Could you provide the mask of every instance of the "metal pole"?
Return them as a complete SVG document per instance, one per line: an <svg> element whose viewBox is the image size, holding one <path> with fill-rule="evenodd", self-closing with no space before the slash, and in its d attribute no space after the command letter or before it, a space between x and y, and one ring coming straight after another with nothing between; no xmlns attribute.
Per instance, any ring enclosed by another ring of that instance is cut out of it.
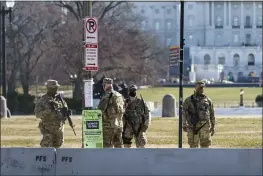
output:
<svg viewBox="0 0 263 176"><path fill-rule="evenodd" d="M6 73L6 65L5 48L5 8L6 7L2 6L1 14L2 20L2 65L3 63L2 68L2 77L3 75L2 82L3 80L2 89L2 97L3 95L6 99L7 101L7 89L5 88L7 88L6 84L7 86Z"/></svg>
<svg viewBox="0 0 263 176"><path fill-rule="evenodd" d="M182 117L183 95L183 70L184 52L184 1L181 1L180 4L181 4L180 15L180 62L179 60L180 68L179 85L179 144L178 142L179 148L182 148Z"/></svg>
<svg viewBox="0 0 263 176"><path fill-rule="evenodd" d="M37 75L36 77L36 97L38 97L38 81L39 77Z"/></svg>
<svg viewBox="0 0 263 176"><path fill-rule="evenodd" d="M93 82L91 71L84 71L83 74L83 80L84 84L83 89L83 106L82 104L83 110L89 110L93 108L91 104L90 106L92 107L86 107L85 104L85 86L86 82ZM92 1L83 1L83 17L82 15L83 21L86 16L92 17ZM82 148L84 148L84 140L83 131L83 124L82 126ZM83 47L83 51L81 57L84 59L83 63L85 63L84 54L86 52L85 47ZM84 35L85 37L85 30L83 26L83 43L85 40ZM94 101L93 100L93 95L91 94L92 96L90 97L92 100L90 102ZM92 91L93 93L93 90L89 90ZM85 68L85 65L84 66Z"/></svg>
<svg viewBox="0 0 263 176"><path fill-rule="evenodd" d="M0 82L1 88L0 86L1 91L0 94L2 94L2 89L3 85L2 78L2 68L3 70L2 65L2 59L3 59L1 55L0 57ZM2 19L0 16L0 32L1 40L2 42L2 29L1 31L2 27ZM0 1L0 15L2 15L1 6L2 8L2 1ZM2 53L2 43L1 41L0 44L0 53Z"/></svg>

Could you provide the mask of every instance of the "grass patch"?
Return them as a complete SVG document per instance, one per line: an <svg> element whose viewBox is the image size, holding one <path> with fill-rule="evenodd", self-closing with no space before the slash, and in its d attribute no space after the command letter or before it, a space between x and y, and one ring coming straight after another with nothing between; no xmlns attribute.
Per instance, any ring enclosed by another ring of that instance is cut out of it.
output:
<svg viewBox="0 0 263 176"><path fill-rule="evenodd" d="M243 89L245 93L244 96L244 102L248 101L252 101L254 102L257 95L262 94L262 88L258 87L255 88L251 87L242 87L238 88L205 88L205 92L213 101L214 102L225 102L230 101L235 102L239 102L240 98L240 93L239 95L240 89L244 88ZM167 94L171 94L175 96L176 100L179 100L179 88L150 88L148 89L143 89L139 90L139 92L144 98L147 101L161 102L163 98L163 96ZM184 88L183 90L184 96L183 94L184 99L189 96L193 93L194 88Z"/></svg>
<svg viewBox="0 0 263 176"><path fill-rule="evenodd" d="M241 88L245 91L244 98L244 103L249 102L254 102L257 95L262 94L262 88L258 87L239 87L237 88L205 88L205 92L213 101L214 102L226 102L228 106L228 104L233 104L238 105L238 104L240 97L239 93ZM158 88L154 88L142 89L137 92L142 95L146 101L162 102L163 96L167 94L171 94L175 96L176 100L179 100L179 88L169 88L162 87ZM184 95L184 99L189 96L193 93L194 88L185 88L183 89ZM73 87L69 85L67 86L62 85L59 89L59 91L71 91ZM44 86L38 86L38 93L45 93L46 91L46 87ZM36 86L32 85L34 86L30 86L30 94L35 95L36 91ZM23 93L23 90L21 86L16 89L19 93Z"/></svg>
<svg viewBox="0 0 263 176"><path fill-rule="evenodd" d="M258 118L237 118L233 119L229 118L217 118L216 135L212 138L213 142L211 147L230 148L262 148L262 119ZM40 137L40 133L38 127L37 129L39 120L33 117L29 118L21 118L1 119L1 147L39 147ZM154 118L150 127L147 133L148 143L148 147L160 148L165 147L177 147L178 143L178 119L164 118ZM81 120L73 117L73 122L76 126L75 128L77 135L76 137L73 132L66 122L65 129L65 143L63 147L72 148L81 148ZM188 148L186 133L183 133L183 146Z"/></svg>

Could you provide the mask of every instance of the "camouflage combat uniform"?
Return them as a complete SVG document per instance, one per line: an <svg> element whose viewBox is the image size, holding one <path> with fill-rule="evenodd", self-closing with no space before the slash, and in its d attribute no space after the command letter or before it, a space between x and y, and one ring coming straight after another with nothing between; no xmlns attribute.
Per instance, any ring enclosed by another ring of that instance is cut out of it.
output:
<svg viewBox="0 0 263 176"><path fill-rule="evenodd" d="M103 115L103 138L104 148L114 148L123 148L122 135L123 124L122 120L124 111L124 102L123 98L121 94L113 90L112 86L111 89L106 90L99 103L98 108L102 111ZM104 78L103 82L104 86L106 84L110 84L112 85L113 81L112 79L108 78Z"/></svg>
<svg viewBox="0 0 263 176"><path fill-rule="evenodd" d="M190 148L198 148L200 142L201 149L202 148L208 148L211 144L212 141L211 138L215 131L215 113L213 105L212 100L204 94L197 95L195 92L194 94L186 99L183 104L183 114L182 118L183 126L184 131L187 132L188 142L190 146ZM196 125L195 130L199 130L197 134L194 134L194 126L191 120L191 118L196 118L196 115L198 115L199 119ZM197 114L195 114L194 105L193 101L195 101L197 111ZM197 82L197 84L201 84L201 86L205 86L206 85L202 82ZM212 132L212 133L210 136L210 132Z"/></svg>
<svg viewBox="0 0 263 176"><path fill-rule="evenodd" d="M122 134L124 146L126 148L130 148L132 143L131 141L134 135L136 146L138 148L144 148L147 143L146 131L150 124L151 119L151 115L146 103L143 102L143 100L134 95L134 96L128 98L125 102L125 112L123 121L124 123L123 136ZM129 90L130 92L133 88L133 92L137 90L137 86L133 85L129 86Z"/></svg>
<svg viewBox="0 0 263 176"><path fill-rule="evenodd" d="M36 118L38 118L42 121L39 122L39 128L42 135L42 139L40 143L41 148L42 147L50 147L59 148L63 145L64 139L63 135L64 131L65 118L59 110L60 109L62 108L62 103L55 98L55 94L56 90L60 85L54 80L48 80L46 84L47 90L48 90L46 94L39 98L36 103L34 113L35 111ZM67 106L66 102L64 102L64 105ZM50 91L54 89L54 92Z"/></svg>

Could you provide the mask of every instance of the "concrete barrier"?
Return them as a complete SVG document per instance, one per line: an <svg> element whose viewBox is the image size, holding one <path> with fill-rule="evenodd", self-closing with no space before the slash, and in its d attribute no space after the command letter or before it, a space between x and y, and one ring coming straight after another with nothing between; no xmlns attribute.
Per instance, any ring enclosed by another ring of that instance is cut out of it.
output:
<svg viewBox="0 0 263 176"><path fill-rule="evenodd" d="M172 94L168 94L163 97L162 106L162 117L177 117L176 110L176 101L175 97Z"/></svg>
<svg viewBox="0 0 263 176"><path fill-rule="evenodd" d="M57 153L54 148L1 148L1 175L82 175L262 175L262 149L75 149L69 149L65 148L57 149Z"/></svg>
<svg viewBox="0 0 263 176"><path fill-rule="evenodd" d="M1 103L0 110L0 118L7 118L7 105L6 100L4 96L0 96L0 105Z"/></svg>
<svg viewBox="0 0 263 176"><path fill-rule="evenodd" d="M57 154L56 175L136 175L262 175L262 149L64 149L62 148L57 150Z"/></svg>
<svg viewBox="0 0 263 176"><path fill-rule="evenodd" d="M55 149L53 148L1 148L1 176L4 175L43 175L54 175L56 174L55 169Z"/></svg>

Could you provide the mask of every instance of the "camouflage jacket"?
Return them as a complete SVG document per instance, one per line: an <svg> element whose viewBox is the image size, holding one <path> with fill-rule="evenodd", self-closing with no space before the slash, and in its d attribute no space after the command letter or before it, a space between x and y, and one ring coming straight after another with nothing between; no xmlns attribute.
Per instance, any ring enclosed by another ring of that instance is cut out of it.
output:
<svg viewBox="0 0 263 176"><path fill-rule="evenodd" d="M59 126L65 123L63 119L62 121L61 119L62 118L57 116L63 115L58 113L58 110L62 108L62 103L53 97L47 94L45 94L36 101L35 109L34 110L36 117L36 118L40 118L42 122L48 124L59 125ZM64 100L64 104L67 108L67 105L65 101Z"/></svg>
<svg viewBox="0 0 263 176"><path fill-rule="evenodd" d="M99 103L98 108L98 109L102 111L103 117L103 125L105 126L118 127L122 127L123 125L122 121L124 110L124 103L123 96L119 93L115 91L112 88L104 93Z"/></svg>
<svg viewBox="0 0 263 176"><path fill-rule="evenodd" d="M191 114L195 114L194 105L192 102L191 98L193 97L196 102L197 112L199 116L199 120L201 121L205 121L210 120L211 124L214 125L215 125L215 113L212 100L204 94L198 96L195 94L193 94L193 95L187 98L186 99L183 104L183 112L182 116L183 126L187 124L191 125Z"/></svg>
<svg viewBox="0 0 263 176"><path fill-rule="evenodd" d="M149 127L151 119L151 115L148 107L146 103L143 104L143 102L140 98L134 97L136 98L130 98L126 99L125 104L125 119L123 120L128 120L132 122L136 125L139 125L143 123L147 127Z"/></svg>

